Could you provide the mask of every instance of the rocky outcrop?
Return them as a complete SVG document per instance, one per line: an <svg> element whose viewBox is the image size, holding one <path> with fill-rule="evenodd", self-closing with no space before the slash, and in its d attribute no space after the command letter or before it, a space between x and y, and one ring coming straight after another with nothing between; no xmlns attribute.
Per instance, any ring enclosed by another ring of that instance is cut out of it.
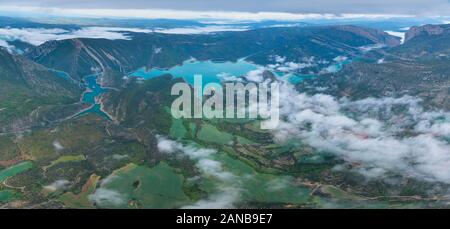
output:
<svg viewBox="0 0 450 229"><path fill-rule="evenodd" d="M440 25L425 25L423 26L415 26L410 28L405 35L405 42L406 42L413 39L414 38L420 36L424 36L437 35L441 34L448 29L448 26Z"/></svg>
<svg viewBox="0 0 450 229"><path fill-rule="evenodd" d="M360 35L360 36L365 37L378 44L383 44L390 47L400 45L401 41L401 39L397 37L393 36L391 36L385 32L379 30L367 28L357 27L359 26L342 25L344 26L336 26L338 29Z"/></svg>

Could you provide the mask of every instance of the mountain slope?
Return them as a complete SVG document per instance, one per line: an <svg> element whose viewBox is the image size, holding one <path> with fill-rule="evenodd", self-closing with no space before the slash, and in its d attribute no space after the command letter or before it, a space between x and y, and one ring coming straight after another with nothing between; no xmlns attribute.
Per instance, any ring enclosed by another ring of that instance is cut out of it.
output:
<svg viewBox="0 0 450 229"><path fill-rule="evenodd" d="M450 25L427 25L419 27L412 27L406 34L406 41L404 45L397 47L390 52L404 58L413 59L419 59L423 60L427 59L431 60L436 59L444 59L450 57Z"/></svg>
<svg viewBox="0 0 450 229"><path fill-rule="evenodd" d="M332 26L326 27L269 28L239 32L228 32L206 35L184 35L129 33L131 40L78 39L48 42L26 53L29 58L48 67L67 72L76 79L102 69L109 68L124 73L129 72L141 67L169 67L179 64L192 57L201 60L232 61L245 57L258 64L264 64L273 63L274 55L285 56L287 61L297 62L313 57L319 60L330 60L341 55L347 55L352 56L361 51L359 47L378 43L393 46L399 44L399 39L382 32L372 29L368 29L352 26Z"/></svg>
<svg viewBox="0 0 450 229"><path fill-rule="evenodd" d="M77 102L80 95L80 89L77 84L57 75L57 74L48 70L44 67L28 60L20 56L12 55L0 48L0 132L15 129L21 129L38 121L48 107L62 105Z"/></svg>
<svg viewBox="0 0 450 229"><path fill-rule="evenodd" d="M324 76L314 80L310 80L299 86L300 90L306 90L318 87L326 87L328 93L340 96L347 96L353 98L358 98L392 96L396 97L406 95L413 95L423 99L427 105L444 109L450 110L450 102L448 99L450 96L450 65L448 64L450 60L450 26L442 25L444 26L426 26L419 28L412 28L409 32L409 39L403 45L371 53L365 56L362 61L357 61L346 66L341 72ZM436 32L436 28L440 28L440 33Z"/></svg>

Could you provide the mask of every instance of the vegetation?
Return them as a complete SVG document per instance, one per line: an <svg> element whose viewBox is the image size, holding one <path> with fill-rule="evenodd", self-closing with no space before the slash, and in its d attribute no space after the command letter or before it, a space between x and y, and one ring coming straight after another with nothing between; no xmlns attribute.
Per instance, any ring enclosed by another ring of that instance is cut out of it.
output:
<svg viewBox="0 0 450 229"><path fill-rule="evenodd" d="M354 207L375 208L398 207L446 207L445 202L436 201L430 192L433 184L397 174L388 174L402 182L393 184L381 179L369 180L354 171L359 165L345 163L342 159L318 150L299 141L277 144L270 133L259 128L259 120L222 119L216 120L192 119L173 119L168 110L174 98L170 93L172 86L184 80L167 75L145 80L124 77L127 73L142 67L171 67L193 57L202 60L222 60L233 61L248 55L247 60L260 64L272 63L274 56L283 54L288 62L313 57L324 61L316 66L298 70L316 73L339 55L354 56L362 53L358 47L380 42L390 46L398 44L398 40L377 31L350 26L304 28L270 28L246 32L188 36L153 34L133 34L132 40L78 39L49 42L27 53L29 60L0 50L0 147L0 204L21 203L20 207L85 208L179 208L199 203L222 194L224 190L238 196L232 206L247 208L291 208ZM327 93L352 99L411 92L423 98L428 105L449 109L448 94L447 59L434 57L448 46L442 44L429 55L417 55L430 47L428 42L448 38L448 33L438 37L416 37L402 47L390 48L367 53L361 60L347 65L340 72L298 82L297 88L313 94L319 86ZM86 106L80 103L82 78L101 66L105 68L100 81L111 89L96 98L99 102L93 110L77 113ZM162 152L157 148L160 135L169 138L185 147L174 147L173 152ZM63 77L30 60L66 72ZM202 149L210 149L209 154L191 156ZM114 196L114 201L102 195L106 193ZM448 185L439 184L442 190L448 190ZM376 63L379 58L385 58L386 63ZM157 56L153 48L161 48ZM424 80L423 75L431 76Z"/></svg>
<svg viewBox="0 0 450 229"><path fill-rule="evenodd" d="M170 166L163 162L162 162L152 168L150 168L143 166L138 166L134 164L129 164L111 174L110 179L107 183L100 187L103 188L116 191L125 196L125 202L121 205L110 205L107 203L103 205L99 203L100 207L109 207L152 208L166 209L169 208L178 208L190 202L183 190L183 186L184 178L173 170Z"/></svg>

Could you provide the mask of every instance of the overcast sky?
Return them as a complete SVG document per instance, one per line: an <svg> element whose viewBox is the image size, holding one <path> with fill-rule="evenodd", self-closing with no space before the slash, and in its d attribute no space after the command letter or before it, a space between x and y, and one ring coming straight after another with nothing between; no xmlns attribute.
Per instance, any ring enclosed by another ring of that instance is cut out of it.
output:
<svg viewBox="0 0 450 229"><path fill-rule="evenodd" d="M285 12L298 14L305 13L314 13L323 14L327 13L336 14L379 14L412 15L439 16L448 16L450 13L450 5L449 0L0 0L0 11L4 5L19 6L24 9L31 6L38 7L42 10L48 10L48 8L63 8L69 10L84 8L95 9L101 14L100 9L165 9L191 11L221 11L258 12ZM73 13L80 11L71 11Z"/></svg>

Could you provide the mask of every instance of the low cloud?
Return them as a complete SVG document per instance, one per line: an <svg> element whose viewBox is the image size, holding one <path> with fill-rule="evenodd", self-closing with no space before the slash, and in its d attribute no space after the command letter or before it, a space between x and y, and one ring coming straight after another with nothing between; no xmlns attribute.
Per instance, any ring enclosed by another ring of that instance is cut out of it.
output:
<svg viewBox="0 0 450 229"><path fill-rule="evenodd" d="M240 194L238 190L236 188L230 187L223 187L221 191L221 192L211 195L210 197L206 199L200 200L194 204L183 207L185 209L229 209L234 207L233 203L237 201L236 200L240 198Z"/></svg>
<svg viewBox="0 0 450 229"><path fill-rule="evenodd" d="M58 140L54 140L52 144L54 148L56 151L60 151L64 149L64 147Z"/></svg>
<svg viewBox="0 0 450 229"><path fill-rule="evenodd" d="M31 44L36 46L44 43L51 40L60 40L78 38L89 38L100 39L100 38L112 40L128 40L132 38L126 32L133 32L146 33L153 32L152 30L133 28L105 27L86 27L76 30L55 29L35 28L0 28L0 40L3 40L3 45L5 41L12 41L17 40Z"/></svg>
<svg viewBox="0 0 450 229"><path fill-rule="evenodd" d="M5 48L8 52L12 52L15 48L13 45L11 45L6 41L0 39L0 47L1 47Z"/></svg>
<svg viewBox="0 0 450 229"><path fill-rule="evenodd" d="M286 81L281 81L280 90L280 109L281 121L279 126L272 131L275 141L281 144L290 140L297 140L313 147L319 152L331 153L353 165L352 170L365 175L370 178L386 178L387 173L392 173L425 181L434 182L450 183L450 112L439 110L427 110L422 106L423 101L413 96L373 98L352 101L347 98L338 98L328 95L319 93L312 95L299 92L293 85ZM166 139L158 139L163 143L170 142L172 152L178 150L185 151L184 146ZM261 82L263 71L257 70L243 77L249 77L254 81ZM281 64L286 62L285 58L277 57L277 62ZM347 58L339 57L333 61L343 61Z"/></svg>
<svg viewBox="0 0 450 229"><path fill-rule="evenodd" d="M204 27L186 27L182 28L156 29L152 31L159 33L172 34L206 34L219 32L234 31L244 31L249 29L249 27L245 26L206 26Z"/></svg>
<svg viewBox="0 0 450 229"><path fill-rule="evenodd" d="M402 38L401 39L401 43L403 44L405 40L405 34L406 34L405 32L391 31L384 31L390 35L398 37Z"/></svg>
<svg viewBox="0 0 450 229"><path fill-rule="evenodd" d="M238 177L232 173L224 170L222 163L219 161L214 159L213 155L217 153L217 151L212 149L204 149L196 147L192 145L184 146L180 143L173 141L162 136L157 136L159 151L163 153L173 153L171 154L180 153L188 157L192 160L196 161L196 166L203 176L219 181L219 187L217 187L217 193L210 195L207 199L203 199L191 205L186 206L182 208L232 208L237 201L239 201L241 195L240 193Z"/></svg>
<svg viewBox="0 0 450 229"><path fill-rule="evenodd" d="M13 50L14 47L8 44L8 41L13 41L17 40L37 46L52 40L61 40L79 38L104 39L115 40L131 40L132 36L129 34L130 32L137 33L154 33L177 34L203 34L228 31L243 31L248 29L247 27L237 26L206 26L204 27L186 27L182 28L158 29L125 28L119 27L86 27L76 30L56 29L34 28L0 28L0 46L7 48L9 50Z"/></svg>
<svg viewBox="0 0 450 229"><path fill-rule="evenodd" d="M421 105L421 100L408 96L397 98L371 98L355 101L350 101L344 98L338 99L328 95L321 94L309 95L298 92L290 83L284 83L280 90L280 111L282 118L280 126L272 132L275 140L281 143L290 139L297 139L315 148L320 151L334 154L349 162L357 162L363 167L357 168L358 171L372 177L382 177L387 172L394 172L406 176L428 181L450 183L450 145L449 141L450 129L450 114L443 111L425 111Z"/></svg>
<svg viewBox="0 0 450 229"><path fill-rule="evenodd" d="M161 9L138 9L122 8L118 9L98 8L68 8L48 7L8 5L4 4L0 6L3 12L13 12L25 14L29 13L65 17L92 17L99 18L106 17L129 18L135 18L158 19L164 18L175 19L202 19L244 21L279 20L293 21L300 20L340 19L380 19L406 17L411 17L414 15L407 13L390 13L386 14L380 13L348 13L344 12L334 13L326 12L321 5L320 10L322 13L294 13L282 11L274 12L273 9L267 10L261 10L258 12L217 10L183 10ZM250 8L255 9L254 4ZM441 2L446 0L437 0ZM291 5L292 7L299 3ZM241 5L241 3L233 5ZM317 6L317 3L312 4ZM108 2L108 5L112 4Z"/></svg>
<svg viewBox="0 0 450 229"><path fill-rule="evenodd" d="M116 191L104 188L98 188L95 192L94 194L89 195L89 199L94 202L102 206L119 206L125 204L126 204L126 198L120 193Z"/></svg>
<svg viewBox="0 0 450 229"><path fill-rule="evenodd" d="M65 190L70 183L68 180L62 179L61 180L57 180L54 182L46 186L44 186L44 190L45 189L52 192L60 190Z"/></svg>
<svg viewBox="0 0 450 229"><path fill-rule="evenodd" d="M260 83L264 81L264 79L263 75L264 69L260 68L262 69L259 69L253 70L247 73L244 77L247 81L251 82ZM231 79L230 77L229 79Z"/></svg>
<svg viewBox="0 0 450 229"><path fill-rule="evenodd" d="M158 137L158 142L157 146L159 151L162 153L175 153L178 149L182 149L182 145L181 145L178 143L169 139L162 137Z"/></svg>
<svg viewBox="0 0 450 229"><path fill-rule="evenodd" d="M301 60L303 61L299 63L288 61L285 60L288 58L280 56L277 55L272 57L275 62L274 64L271 64L267 66L268 69L274 71L285 73L294 73L303 69L312 67L317 66L317 64L314 56L310 57L309 58L305 57ZM317 61L318 63L322 63L324 61Z"/></svg>

